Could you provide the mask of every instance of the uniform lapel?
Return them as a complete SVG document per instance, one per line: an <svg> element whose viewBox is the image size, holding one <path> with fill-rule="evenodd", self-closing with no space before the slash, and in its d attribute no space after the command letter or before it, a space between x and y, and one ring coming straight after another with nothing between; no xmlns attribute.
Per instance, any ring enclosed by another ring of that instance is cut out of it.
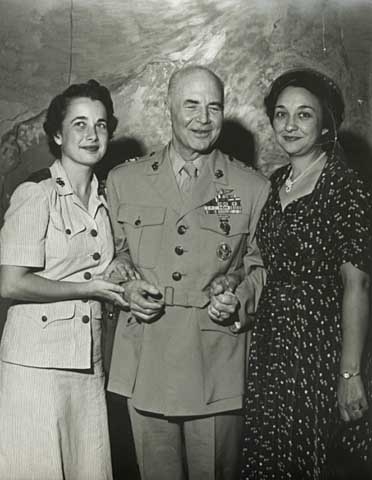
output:
<svg viewBox="0 0 372 480"><path fill-rule="evenodd" d="M165 147L163 150L152 155L152 160L149 161L146 168L146 175L151 185L163 199L167 207L171 208L179 214L183 209L183 202L168 156L168 147Z"/></svg>

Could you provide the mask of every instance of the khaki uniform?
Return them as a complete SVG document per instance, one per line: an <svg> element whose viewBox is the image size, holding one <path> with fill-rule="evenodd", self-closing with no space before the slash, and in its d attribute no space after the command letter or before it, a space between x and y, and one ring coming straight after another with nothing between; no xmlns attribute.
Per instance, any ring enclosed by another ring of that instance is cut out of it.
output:
<svg viewBox="0 0 372 480"><path fill-rule="evenodd" d="M178 188L168 153L166 148L137 162L121 165L111 171L107 180L108 197L118 255L130 258L143 277L162 291L166 305L164 314L151 324L139 323L128 313L122 312L119 318L115 337L108 389L128 397L136 410L172 417L208 416L241 408L244 385L244 371L246 347L246 335L232 333L229 327L216 324L209 317L207 311L209 285L216 276L240 270L244 264L248 277L238 290L244 318L244 306L253 311L263 283L262 263L254 238L256 225L269 188L267 179L216 150L207 157L190 199L185 201ZM237 201L237 209L227 215L229 227L227 232L222 229L219 215L212 211L218 195L223 190Z"/></svg>
<svg viewBox="0 0 372 480"><path fill-rule="evenodd" d="M101 347L101 307L98 301L77 299L49 303L15 302L9 309L0 347L0 478L10 480L111 480L112 476ZM93 176L88 210L74 194L61 162L56 160L50 168L37 172L14 191L0 236L0 264L35 268L36 274L49 280L80 282L102 275L112 260L114 249L110 224L105 199L99 194L97 179Z"/></svg>

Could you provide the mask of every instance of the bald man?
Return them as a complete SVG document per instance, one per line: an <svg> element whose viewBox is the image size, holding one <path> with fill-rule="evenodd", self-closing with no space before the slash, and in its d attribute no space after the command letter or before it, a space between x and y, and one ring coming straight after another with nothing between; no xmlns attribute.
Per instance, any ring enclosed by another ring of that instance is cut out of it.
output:
<svg viewBox="0 0 372 480"><path fill-rule="evenodd" d="M224 98L223 83L211 70L193 65L177 72L170 78L168 102L172 126L172 141L161 151L153 153L141 160L116 167L109 174L107 187L117 250L117 260L133 279L125 283L125 297L130 307L130 312L121 312L117 324L108 389L127 397L139 466L142 480L233 480L236 475L242 418L240 412L244 387L246 336L240 326L254 310L263 282L262 262L255 242L256 225L268 192L268 182L258 173L221 153L216 147L223 123Z"/></svg>

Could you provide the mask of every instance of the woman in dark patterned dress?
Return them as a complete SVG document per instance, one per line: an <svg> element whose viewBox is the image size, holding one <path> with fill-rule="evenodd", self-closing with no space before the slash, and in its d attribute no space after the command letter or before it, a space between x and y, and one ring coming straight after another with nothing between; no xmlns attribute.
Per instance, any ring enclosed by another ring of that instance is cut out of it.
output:
<svg viewBox="0 0 372 480"><path fill-rule="evenodd" d="M341 460L355 456L360 462L357 472L346 474L342 467L343 478L362 479L362 469L370 463L371 433L368 423L368 391L371 387L362 373L362 354L366 339L369 310L369 278L371 247L371 197L362 180L342 160L337 142L337 131L343 117L344 106L341 92L332 80L312 69L288 71L275 80L264 103L278 143L289 156L289 165L280 168L272 176L272 191L262 213L257 230L257 239L267 271L267 283L260 301L253 330L245 403L245 428L243 437L241 479L289 479L293 480L341 478L330 467L330 452L339 443L344 448Z"/></svg>

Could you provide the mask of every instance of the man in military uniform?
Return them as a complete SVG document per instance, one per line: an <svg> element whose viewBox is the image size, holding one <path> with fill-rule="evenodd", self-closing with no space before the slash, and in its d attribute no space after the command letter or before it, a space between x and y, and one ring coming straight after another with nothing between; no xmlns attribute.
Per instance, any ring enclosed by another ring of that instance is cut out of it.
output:
<svg viewBox="0 0 372 480"><path fill-rule="evenodd" d="M170 78L168 102L172 125L172 141L163 150L138 161L116 167L109 174L107 185L118 259L129 273L137 271L141 279L132 279L125 284L125 297L130 307L130 312L121 312L116 331L108 389L127 397L140 472L143 480L210 479L235 479L238 456L245 368L246 336L239 327L254 309L263 283L262 263L255 241L255 228L269 189L267 180L258 173L221 153L216 147L223 123L223 82L211 71L201 66L191 66L178 71Z"/></svg>

